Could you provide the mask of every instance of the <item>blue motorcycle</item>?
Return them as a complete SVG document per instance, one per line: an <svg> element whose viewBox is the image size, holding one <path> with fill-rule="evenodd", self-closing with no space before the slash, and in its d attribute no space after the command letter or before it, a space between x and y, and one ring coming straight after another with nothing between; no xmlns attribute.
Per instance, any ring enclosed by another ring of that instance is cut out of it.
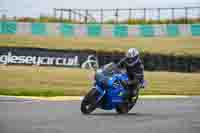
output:
<svg viewBox="0 0 200 133"><path fill-rule="evenodd" d="M110 110L115 109L117 113L127 113L133 108L136 103L138 99L139 93L140 88L137 81L135 81L134 96L128 98L128 102L125 97L128 97L127 92L128 79L128 75L124 72L117 68L116 64L112 63L110 63L101 68L96 70L94 78L94 85L93 87L87 94L83 99L81 103L81 112L84 114L89 114L95 110L97 108L103 109L106 110Z"/></svg>

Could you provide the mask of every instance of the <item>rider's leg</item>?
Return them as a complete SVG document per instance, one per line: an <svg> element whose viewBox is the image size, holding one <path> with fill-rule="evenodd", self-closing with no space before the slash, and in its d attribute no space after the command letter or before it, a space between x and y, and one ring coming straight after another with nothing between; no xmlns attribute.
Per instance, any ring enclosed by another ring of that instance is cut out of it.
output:
<svg viewBox="0 0 200 133"><path fill-rule="evenodd" d="M129 102L133 99L131 98L135 96L137 92L136 93L135 89L136 91L134 83L129 82L127 85L126 90L126 92L123 97L124 97L125 102Z"/></svg>
<svg viewBox="0 0 200 133"><path fill-rule="evenodd" d="M128 91L129 89L128 93L129 91L129 96L131 97L135 96L137 92L136 91L137 86L133 83L132 83L128 85Z"/></svg>

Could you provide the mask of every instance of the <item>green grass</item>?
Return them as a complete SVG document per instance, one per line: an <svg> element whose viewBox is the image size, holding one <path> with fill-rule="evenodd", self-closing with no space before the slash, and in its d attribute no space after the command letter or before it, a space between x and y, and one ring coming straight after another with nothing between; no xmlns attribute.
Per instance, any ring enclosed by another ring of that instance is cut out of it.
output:
<svg viewBox="0 0 200 133"><path fill-rule="evenodd" d="M168 54L172 53L177 55L179 54L183 55L188 54L199 56L200 54L200 37L183 37L169 38L165 37L161 38L153 37L155 38L74 38L52 37L36 37L26 36L4 35L0 35L0 46L33 47L41 48L58 49L90 49L111 51L116 50L125 51L131 47L136 47L145 52L164 54ZM0 95L14 95L37 96L53 96L76 95L83 95L88 92L90 88L92 83L88 78L91 72L87 70L74 69L68 68L41 67L35 66L30 67L18 66L6 66L0 65ZM167 72L145 72L145 77L149 82L149 87L142 91L142 94L151 94L186 95L200 95L200 73L192 74L181 73Z"/></svg>
<svg viewBox="0 0 200 133"><path fill-rule="evenodd" d="M92 74L91 75L91 71L87 70L71 68L65 68L45 67L31 66L33 67L17 66L4 66L0 65L0 95L8 95L39 96L58 96L73 95L73 96L86 94L89 90L92 84L89 78ZM169 72L145 72L145 79L147 79L149 83L148 87L142 91L142 94L149 94L160 95L158 94L165 95L163 94L172 95L200 95L200 73L192 74Z"/></svg>
<svg viewBox="0 0 200 133"><path fill-rule="evenodd" d="M156 37L150 38L100 38L75 38L53 37L37 37L25 36L5 35L0 35L0 47L3 46L29 47L45 48L54 49L91 49L100 50L111 51L116 50L125 51L129 48L131 47L135 47L139 49L141 51L153 53L166 54L170 54L172 53L177 55L181 54L181 55L185 54L196 55L200 56L200 37L164 37L160 38Z"/></svg>

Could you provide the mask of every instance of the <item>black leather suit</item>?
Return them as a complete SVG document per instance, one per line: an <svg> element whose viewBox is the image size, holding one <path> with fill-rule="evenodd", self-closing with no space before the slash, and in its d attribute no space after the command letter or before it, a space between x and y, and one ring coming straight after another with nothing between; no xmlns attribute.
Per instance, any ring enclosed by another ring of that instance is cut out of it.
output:
<svg viewBox="0 0 200 133"><path fill-rule="evenodd" d="M140 58L138 57L140 56L137 56L133 58L127 57L124 58L116 65L120 68L125 68L129 78L128 88L129 92L130 95L134 95L133 91L135 87L133 81L137 81L135 80L139 81L139 84L142 84L144 79L144 67L142 62Z"/></svg>

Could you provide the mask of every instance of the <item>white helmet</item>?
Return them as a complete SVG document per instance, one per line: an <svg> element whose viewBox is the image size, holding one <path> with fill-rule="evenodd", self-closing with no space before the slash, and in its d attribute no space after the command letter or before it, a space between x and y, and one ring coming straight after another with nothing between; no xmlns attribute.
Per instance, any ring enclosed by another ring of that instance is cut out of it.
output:
<svg viewBox="0 0 200 133"><path fill-rule="evenodd" d="M126 54L126 57L133 58L139 55L139 51L135 48L132 48L128 49L128 50Z"/></svg>

